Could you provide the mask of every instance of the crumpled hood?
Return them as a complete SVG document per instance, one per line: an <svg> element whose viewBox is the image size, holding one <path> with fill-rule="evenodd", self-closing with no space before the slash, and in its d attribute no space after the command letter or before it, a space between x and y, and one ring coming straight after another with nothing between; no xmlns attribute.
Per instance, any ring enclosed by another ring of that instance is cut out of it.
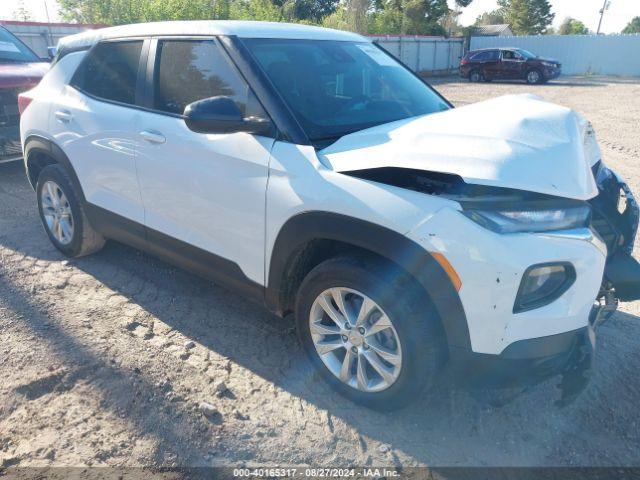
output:
<svg viewBox="0 0 640 480"><path fill-rule="evenodd" d="M385 167L407 168L460 175L467 183L516 189L582 200L586 200L597 195L597 188L590 167L600 159L600 152L590 125L586 120L574 111L545 101L533 95L510 95L438 113L381 125L347 135L328 147L318 152L319 159L328 167L339 172Z"/></svg>

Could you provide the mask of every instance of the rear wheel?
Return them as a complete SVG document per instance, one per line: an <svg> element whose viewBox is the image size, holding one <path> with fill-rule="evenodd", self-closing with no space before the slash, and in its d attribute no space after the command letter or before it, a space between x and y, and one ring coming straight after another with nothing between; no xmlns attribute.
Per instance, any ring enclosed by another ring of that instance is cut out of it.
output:
<svg viewBox="0 0 640 480"><path fill-rule="evenodd" d="M92 228L79 201L79 194L74 187L67 173L62 166L56 164L45 167L39 174L36 189L39 212L44 229L53 245L64 254L71 257L77 257L90 254L101 249L106 240Z"/></svg>
<svg viewBox="0 0 640 480"><path fill-rule="evenodd" d="M337 258L325 262L314 268L307 276L299 289L296 306L296 319L299 338L309 357L326 381L344 396L356 402L378 410L393 410L410 403L431 383L439 370L443 356L443 343L435 310L424 300L425 294L412 278L395 267L380 261L352 258Z"/></svg>
<svg viewBox="0 0 640 480"><path fill-rule="evenodd" d="M474 70L470 72L469 77L470 82L474 82L475 83L483 81L484 77L484 76L481 71L477 70Z"/></svg>

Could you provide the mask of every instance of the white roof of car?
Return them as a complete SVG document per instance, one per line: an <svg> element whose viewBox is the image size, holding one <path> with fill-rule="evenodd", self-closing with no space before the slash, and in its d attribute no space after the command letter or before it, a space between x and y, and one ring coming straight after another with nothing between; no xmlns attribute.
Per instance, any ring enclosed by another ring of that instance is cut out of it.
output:
<svg viewBox="0 0 640 480"><path fill-rule="evenodd" d="M109 39L142 36L149 36L186 35L190 36L225 35L233 35L244 38L272 38L326 40L351 41L371 41L365 37L349 32L307 25L271 22L221 20L219 21L179 21L155 22L125 25L88 31L62 38L59 43L59 48L80 48L90 46L102 40Z"/></svg>

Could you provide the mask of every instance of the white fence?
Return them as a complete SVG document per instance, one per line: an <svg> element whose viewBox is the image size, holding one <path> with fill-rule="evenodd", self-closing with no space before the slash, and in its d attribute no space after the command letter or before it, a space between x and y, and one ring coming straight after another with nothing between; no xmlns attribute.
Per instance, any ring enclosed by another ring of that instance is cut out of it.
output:
<svg viewBox="0 0 640 480"><path fill-rule="evenodd" d="M63 37L82 32L92 27L85 25L61 24L49 24L34 22L24 22L2 21L0 24L15 35L35 52L39 57L44 58L48 57L47 47L57 45L59 39Z"/></svg>
<svg viewBox="0 0 640 480"><path fill-rule="evenodd" d="M561 62L563 73L571 75L596 74L631 76L640 76L640 35L579 35L564 36L553 35L531 36L493 37L471 37L470 49L498 47L516 47L529 50L540 56L553 58Z"/></svg>
<svg viewBox="0 0 640 480"><path fill-rule="evenodd" d="M464 48L464 38L450 38L411 36L379 36L374 38L378 44L416 72L423 72L435 74L446 74L457 71Z"/></svg>

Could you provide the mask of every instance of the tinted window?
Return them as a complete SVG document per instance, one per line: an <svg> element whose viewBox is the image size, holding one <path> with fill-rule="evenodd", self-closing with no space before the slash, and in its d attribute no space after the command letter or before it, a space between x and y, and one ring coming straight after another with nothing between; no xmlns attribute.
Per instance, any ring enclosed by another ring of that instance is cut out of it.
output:
<svg viewBox="0 0 640 480"><path fill-rule="evenodd" d="M9 32L3 28L0 27L0 63L16 63L37 62L41 60L25 45Z"/></svg>
<svg viewBox="0 0 640 480"><path fill-rule="evenodd" d="M90 94L103 99L130 104L135 104L135 96L137 76L140 55L142 47L142 41L132 41L130 42L109 42L96 45L90 52L72 81L73 85Z"/></svg>
<svg viewBox="0 0 640 480"><path fill-rule="evenodd" d="M446 102L424 83L384 51L369 43L330 41L274 39L247 39L243 40L310 138L316 141L330 140L358 130L393 121L441 111L449 108Z"/></svg>
<svg viewBox="0 0 640 480"><path fill-rule="evenodd" d="M263 117L264 113L248 86L215 40L187 41L159 41L157 54L158 62L154 82L154 109L175 114L182 114L187 105L198 100L219 96L228 96L234 100L245 117L254 116Z"/></svg>
<svg viewBox="0 0 640 480"><path fill-rule="evenodd" d="M484 50L484 51L476 53L471 59L475 62L482 62L486 60L491 60L497 58L497 55L494 54L495 50Z"/></svg>

